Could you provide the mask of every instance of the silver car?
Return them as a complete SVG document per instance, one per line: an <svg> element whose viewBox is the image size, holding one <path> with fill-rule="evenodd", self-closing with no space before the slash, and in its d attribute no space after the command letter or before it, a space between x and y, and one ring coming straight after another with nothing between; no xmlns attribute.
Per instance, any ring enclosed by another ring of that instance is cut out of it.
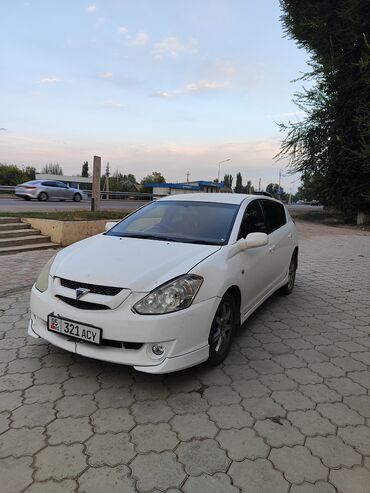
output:
<svg viewBox="0 0 370 493"><path fill-rule="evenodd" d="M78 202L88 197L85 191L70 187L61 181L47 180L32 180L16 186L15 191L15 195L26 200L37 199L40 201L47 201L51 199L60 200L71 200Z"/></svg>

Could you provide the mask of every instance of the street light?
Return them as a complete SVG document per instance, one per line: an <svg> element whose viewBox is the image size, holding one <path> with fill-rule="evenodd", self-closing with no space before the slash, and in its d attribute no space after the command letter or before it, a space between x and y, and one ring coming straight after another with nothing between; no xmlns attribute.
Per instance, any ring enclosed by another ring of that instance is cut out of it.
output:
<svg viewBox="0 0 370 493"><path fill-rule="evenodd" d="M223 160L218 163L218 183L220 183L220 168L221 164L226 162L231 161L231 158L226 158L228 159Z"/></svg>

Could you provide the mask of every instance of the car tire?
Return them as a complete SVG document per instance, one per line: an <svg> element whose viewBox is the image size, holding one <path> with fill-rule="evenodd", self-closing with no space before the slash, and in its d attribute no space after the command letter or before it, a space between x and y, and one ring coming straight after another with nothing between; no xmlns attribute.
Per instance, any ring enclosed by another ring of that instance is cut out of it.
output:
<svg viewBox="0 0 370 493"><path fill-rule="evenodd" d="M230 350L238 319L236 311L237 305L234 298L231 293L226 293L222 299L218 307L210 330L209 339L209 355L208 364L215 366L219 365L227 356Z"/></svg>
<svg viewBox="0 0 370 493"><path fill-rule="evenodd" d="M281 294L288 295L292 293L294 288L296 274L298 257L297 259L297 253L294 253L290 262L288 272L288 281L285 285L281 287L279 291Z"/></svg>
<svg viewBox="0 0 370 493"><path fill-rule="evenodd" d="M23 200L30 201L31 199L31 198L26 196L21 198L25 199Z"/></svg>
<svg viewBox="0 0 370 493"><path fill-rule="evenodd" d="M82 198L80 194L79 193L75 193L73 197L73 201L76 202L80 202Z"/></svg>
<svg viewBox="0 0 370 493"><path fill-rule="evenodd" d="M47 193L46 192L42 192L37 196L39 197L37 197L39 201L48 201L49 198Z"/></svg>

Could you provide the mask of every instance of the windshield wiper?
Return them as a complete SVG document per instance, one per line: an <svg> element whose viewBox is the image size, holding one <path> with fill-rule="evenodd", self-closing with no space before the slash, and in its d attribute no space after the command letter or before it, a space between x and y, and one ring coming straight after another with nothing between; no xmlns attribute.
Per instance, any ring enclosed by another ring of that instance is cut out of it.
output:
<svg viewBox="0 0 370 493"><path fill-rule="evenodd" d="M174 237L160 236L148 234L122 234L117 236L124 237L132 238L145 239L155 240L164 241L168 241L177 242L182 241L181 239L173 238Z"/></svg>

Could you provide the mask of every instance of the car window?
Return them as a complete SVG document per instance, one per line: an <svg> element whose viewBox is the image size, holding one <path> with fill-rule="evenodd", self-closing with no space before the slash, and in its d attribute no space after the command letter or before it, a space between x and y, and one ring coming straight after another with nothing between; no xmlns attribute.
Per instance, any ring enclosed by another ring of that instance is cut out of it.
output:
<svg viewBox="0 0 370 493"><path fill-rule="evenodd" d="M240 227L237 239L244 238L249 234L255 232L266 232L266 228L265 224L264 217L259 201L255 201L249 204L244 214Z"/></svg>
<svg viewBox="0 0 370 493"><path fill-rule="evenodd" d="M62 182L58 181L54 182L56 184L55 186L62 188L68 188L68 186Z"/></svg>
<svg viewBox="0 0 370 493"><path fill-rule="evenodd" d="M192 243L200 243L220 245L226 244L229 238L239 206L231 204L190 201L171 201L156 201L134 213L122 221L110 230L107 235L127 237L145 238Z"/></svg>
<svg viewBox="0 0 370 493"><path fill-rule="evenodd" d="M48 181L40 183L43 185L41 186L50 187L55 187L54 182L50 181Z"/></svg>
<svg viewBox="0 0 370 493"><path fill-rule="evenodd" d="M262 204L265 216L267 230L267 234L269 234L283 226L286 222L286 215L284 206L281 203L270 200L263 200Z"/></svg>

